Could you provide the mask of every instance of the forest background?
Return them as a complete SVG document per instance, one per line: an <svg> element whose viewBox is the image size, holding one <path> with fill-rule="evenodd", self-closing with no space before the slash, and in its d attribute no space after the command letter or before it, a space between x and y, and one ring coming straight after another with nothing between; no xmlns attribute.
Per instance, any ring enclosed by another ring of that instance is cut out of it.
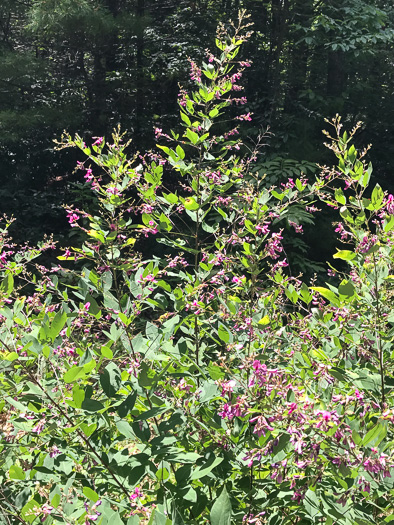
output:
<svg viewBox="0 0 394 525"><path fill-rule="evenodd" d="M364 124L357 136L360 144L373 143L371 154L375 180L391 192L393 188L390 165L393 154L393 70L394 8L391 2L380 0L213 0L2 0L0 7L0 192L3 212L18 217L16 238L38 240L45 233L54 233L57 240L64 240L68 229L62 205L75 201L73 190L80 176L74 173L76 151L54 151L53 142L65 129L71 133L77 132L85 138L106 135L119 123L133 139L131 151L147 151L155 145L154 127L168 129L175 125L178 112L177 99L179 84L188 87L188 56L199 60L213 43L217 23L236 18L238 9L244 8L252 15L254 34L242 52L254 64L247 74L243 94L247 99L246 110L253 118L242 127L243 141L251 146L262 132L269 130L264 139L266 145L256 167L268 177L267 184L282 182L303 172L307 175L317 171L316 163L327 164L333 160L322 144L324 119L340 113L346 126L351 129L360 119ZM294 240L295 266L308 273L319 271L334 249L329 240L330 222L329 211L319 218L319 229L306 226L306 241Z"/></svg>

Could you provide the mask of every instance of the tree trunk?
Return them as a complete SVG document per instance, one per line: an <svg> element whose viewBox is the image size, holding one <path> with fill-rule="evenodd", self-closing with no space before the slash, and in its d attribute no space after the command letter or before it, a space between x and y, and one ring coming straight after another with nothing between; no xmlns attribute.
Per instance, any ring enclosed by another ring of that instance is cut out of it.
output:
<svg viewBox="0 0 394 525"><path fill-rule="evenodd" d="M281 95L281 76L283 65L283 60L281 60L283 52L283 47L288 29L289 0L272 0L271 36L270 55L270 77L271 99L271 120L274 120L279 107Z"/></svg>
<svg viewBox="0 0 394 525"><path fill-rule="evenodd" d="M289 111L293 111L294 106L297 102L299 92L306 88L308 68L308 61L310 53L309 47L304 41L299 42L304 35L304 28L310 29L314 19L313 0L295 0L291 14L290 24L298 24L304 26L300 29L294 30L289 37L290 53L290 62L288 66L288 71L286 101L285 106Z"/></svg>
<svg viewBox="0 0 394 525"><path fill-rule="evenodd" d="M145 13L145 0L137 0L136 16L141 20L141 26L137 33L136 54L136 82L137 86L136 91L136 102L135 109L136 113L135 124L135 143L138 145L142 130L142 124L144 116L144 108L145 104L144 99L144 84L143 63L144 41L144 30L142 24L142 19Z"/></svg>
<svg viewBox="0 0 394 525"><path fill-rule="evenodd" d="M346 73L344 65L344 57L342 51L334 51L330 50L328 55L327 74L327 94L330 96L340 96L343 92L345 88L346 84Z"/></svg>

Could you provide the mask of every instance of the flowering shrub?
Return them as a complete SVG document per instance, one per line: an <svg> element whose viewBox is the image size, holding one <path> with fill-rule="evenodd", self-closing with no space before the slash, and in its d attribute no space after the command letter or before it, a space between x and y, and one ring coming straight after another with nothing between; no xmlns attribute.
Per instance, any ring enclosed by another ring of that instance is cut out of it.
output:
<svg viewBox="0 0 394 525"><path fill-rule="evenodd" d="M243 18L226 33L220 28L217 37L218 57L207 51L207 62L200 67L191 61L192 93L182 90L179 99L182 133L156 131L160 152L128 159L122 134L116 130L110 143L100 137L89 147L78 137L65 136L60 147L80 147L87 160L77 164L97 200L98 213L67 208L70 226L79 232L82 244L63 251L62 266L28 272L26 265L40 252L27 250L14 254L5 228L1 235L0 411L1 453L0 523L11 524L196 524L363 524L389 522L393 514L393 368L391 354L394 318L391 313L394 215L393 196L387 196L377 184L369 196L368 185L372 169L351 143L354 133L342 133L340 119L336 117L330 145L339 161L339 168L327 169L312 183L301 177L279 187L266 187L264 180L252 167L259 151L243 154L246 148L238 138L238 126L224 132L222 119L228 106L245 104L239 81L248 62L236 62L241 44L248 38L248 26ZM340 212L336 230L347 247L333 256L349 264L346 273L331 267L332 280L324 287L312 286L291 275L281 241L284 227L291 225L296 236L303 231L291 212L296 208L311 213L318 198ZM178 171L180 181L177 190L165 187L168 170ZM141 255L146 239L159 245L151 258ZM235 118L239 124L253 117L247 111Z"/></svg>

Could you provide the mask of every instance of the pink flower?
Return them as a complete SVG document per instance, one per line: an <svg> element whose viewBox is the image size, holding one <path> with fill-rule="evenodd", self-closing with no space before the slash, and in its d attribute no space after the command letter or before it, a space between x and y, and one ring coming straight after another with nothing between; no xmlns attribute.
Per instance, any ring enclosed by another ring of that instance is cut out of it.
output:
<svg viewBox="0 0 394 525"><path fill-rule="evenodd" d="M49 455L51 458L55 457L61 453L61 452L57 447L55 444L51 449L51 451Z"/></svg>
<svg viewBox="0 0 394 525"><path fill-rule="evenodd" d="M390 215L394 215L394 198L392 194L389 194L387 200L385 204L387 213Z"/></svg>
<svg viewBox="0 0 394 525"><path fill-rule="evenodd" d="M290 416L297 408L297 404L293 402L294 403L290 403L289 406L288 415Z"/></svg>
<svg viewBox="0 0 394 525"><path fill-rule="evenodd" d="M36 426L32 428L32 432L39 434L43 431L46 421L46 419L44 418L40 420L40 421Z"/></svg>
<svg viewBox="0 0 394 525"><path fill-rule="evenodd" d="M94 178L93 173L92 175L92 170L89 168L88 168L85 175L84 176L85 180L88 182L92 182Z"/></svg>
<svg viewBox="0 0 394 525"><path fill-rule="evenodd" d="M328 425L329 422L333 422L331 423L335 424L339 422L338 414L335 411L331 412L323 410L321 411L315 411L315 415L320 419L316 425L316 429L322 427L322 431L327 431L333 425Z"/></svg>
<svg viewBox="0 0 394 525"><path fill-rule="evenodd" d="M267 224L262 224L264 225L256 225L255 227L258 232L263 235L265 235L269 233L269 228Z"/></svg>
<svg viewBox="0 0 394 525"><path fill-rule="evenodd" d="M103 137L92 137L97 139L96 140L93 144L93 146L100 146L103 142Z"/></svg>
<svg viewBox="0 0 394 525"><path fill-rule="evenodd" d="M361 242L358 246L356 251L360 251L359 252L364 254L366 253L376 244L377 240L377 236L375 235L371 235L370 237L366 235L365 235Z"/></svg>
<svg viewBox="0 0 394 525"><path fill-rule="evenodd" d="M364 398L364 394L363 393L358 391L358 389L356 389L355 392L355 397L360 400L362 400Z"/></svg>
<svg viewBox="0 0 394 525"><path fill-rule="evenodd" d="M76 221L79 220L80 217L75 213L71 210L70 210L68 211L67 212L67 216L69 223L71 226L75 226Z"/></svg>
<svg viewBox="0 0 394 525"><path fill-rule="evenodd" d="M266 247L267 254L273 259L275 259L279 258L279 253L283 252L283 248L281 244L281 240L283 239L282 234L281 236L282 231L278 233L272 233L270 238L268 240Z"/></svg>
<svg viewBox="0 0 394 525"><path fill-rule="evenodd" d="M227 419L231 420L235 417L242 417L245 415L247 407L247 403L243 395L237 398L237 403L233 405L226 403L223 405L222 410L217 414L223 419Z"/></svg>
<svg viewBox="0 0 394 525"><path fill-rule="evenodd" d="M221 385L222 389L222 393L221 394L223 398L227 392L228 393L231 394L233 391L233 389L236 384L235 380L229 380L231 381L223 382Z"/></svg>
<svg viewBox="0 0 394 525"><path fill-rule="evenodd" d="M137 498L139 498L143 497L143 493L139 487L135 487L134 491L130 496L130 501L134 502Z"/></svg>
<svg viewBox="0 0 394 525"><path fill-rule="evenodd" d="M265 432L268 431L273 431L274 429L267 421L267 419L262 415L256 417L249 420L250 423L256 423L253 430L253 433L257 434L260 438L261 435L266 436Z"/></svg>
<svg viewBox="0 0 394 525"><path fill-rule="evenodd" d="M246 114L245 114L235 117L237 120L246 121L252 121L251 113L250 112Z"/></svg>
<svg viewBox="0 0 394 525"><path fill-rule="evenodd" d="M44 504L41 508L41 513L45 515L43 516L47 516L52 512L53 508L53 507L47 504Z"/></svg>
<svg viewBox="0 0 394 525"><path fill-rule="evenodd" d="M296 223L293 221L289 220L289 225L293 227L296 233L302 233L303 231L303 226Z"/></svg>
<svg viewBox="0 0 394 525"><path fill-rule="evenodd" d="M108 187L106 190L106 192L107 194L120 195L120 191L115 187Z"/></svg>
<svg viewBox="0 0 394 525"><path fill-rule="evenodd" d="M194 61L190 60L190 76L191 80L198 82L196 83L201 83L201 78L202 72L200 68L198 67Z"/></svg>

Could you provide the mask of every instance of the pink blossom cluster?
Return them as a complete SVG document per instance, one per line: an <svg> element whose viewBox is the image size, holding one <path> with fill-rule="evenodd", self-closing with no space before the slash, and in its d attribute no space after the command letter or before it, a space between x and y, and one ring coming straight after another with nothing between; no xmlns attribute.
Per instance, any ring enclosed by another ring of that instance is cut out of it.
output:
<svg viewBox="0 0 394 525"><path fill-rule="evenodd" d="M365 254L366 253L377 243L378 239L376 235L365 235L359 244L356 249L359 253Z"/></svg>
<svg viewBox="0 0 394 525"><path fill-rule="evenodd" d="M283 250L283 248L281 242L283 238L282 233L282 229L281 231L276 233L272 233L270 239L269 237L266 246L266 251L267 255L273 259L278 259L280 255L279 255Z"/></svg>
<svg viewBox="0 0 394 525"><path fill-rule="evenodd" d="M234 117L238 120L245 121L252 121L251 113L249 111L248 113Z"/></svg>
<svg viewBox="0 0 394 525"><path fill-rule="evenodd" d="M189 264L183 256L179 255L180 256L176 256L168 262L168 266L171 268L175 268L178 266L187 267Z"/></svg>
<svg viewBox="0 0 394 525"><path fill-rule="evenodd" d="M201 78L202 72L201 70L193 60L189 60L190 64L190 79L198 83L201 83Z"/></svg>

